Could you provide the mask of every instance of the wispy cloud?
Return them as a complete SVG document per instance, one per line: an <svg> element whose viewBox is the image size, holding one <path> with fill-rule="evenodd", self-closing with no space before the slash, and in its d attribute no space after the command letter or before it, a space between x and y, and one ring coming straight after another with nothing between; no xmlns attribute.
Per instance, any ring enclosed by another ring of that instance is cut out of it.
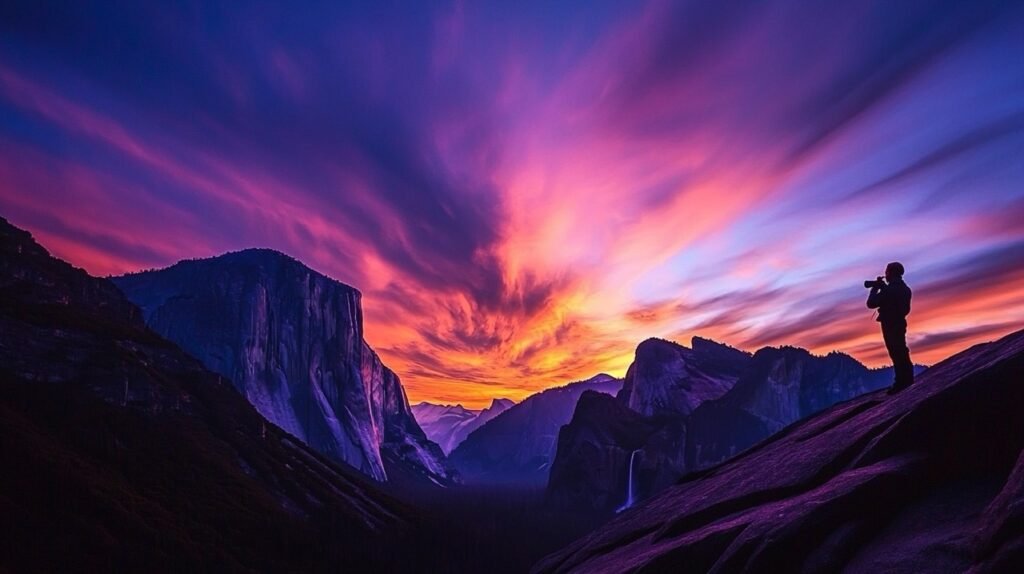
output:
<svg viewBox="0 0 1024 574"><path fill-rule="evenodd" d="M622 374L642 338L709 336L752 351L761 345L796 344L821 352L839 348L875 366L887 361L859 282L878 274L888 260L903 260L915 295L910 342L916 362L931 363L963 347L1024 325L1024 64L1024 11L1004 2L926 2L896 7L864 0L825 4L778 0L767 2L528 3L511 8L472 2L393 9L379 5L327 7L105 4L7 6L0 20L0 212L36 233L53 252L97 274L118 273L251 246L276 247L363 291L368 339L404 380L413 401L428 398L479 406L493 396L520 398L533 391L603 371Z"/></svg>

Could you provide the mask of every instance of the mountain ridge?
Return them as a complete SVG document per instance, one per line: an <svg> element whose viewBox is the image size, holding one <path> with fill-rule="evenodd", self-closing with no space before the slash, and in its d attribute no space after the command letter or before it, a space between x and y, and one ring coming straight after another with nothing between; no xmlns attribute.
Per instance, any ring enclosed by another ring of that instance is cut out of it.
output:
<svg viewBox="0 0 1024 574"><path fill-rule="evenodd" d="M494 398L488 407L477 410L466 409L461 404L453 405L438 405L424 401L412 406L412 411L418 422L430 440L438 444L446 455L463 442L468 435L515 404L511 399Z"/></svg>
<svg viewBox="0 0 1024 574"><path fill-rule="evenodd" d="M546 481L549 468L554 456L559 428L571 419L578 396L587 390L595 390L611 394L618 391L622 384L620 379L601 373L588 379L546 389L530 396L503 412L472 432L451 454L450 459L452 463L467 482L543 485Z"/></svg>
<svg viewBox="0 0 1024 574"><path fill-rule="evenodd" d="M637 345L633 361L628 370L618 397L631 409L645 416L651 416L662 413L686 415L702 402L720 397L732 387L738 377L744 363L750 358L751 354L708 339L696 337L691 340L693 347L688 348L675 342L659 338L648 338Z"/></svg>
<svg viewBox="0 0 1024 574"><path fill-rule="evenodd" d="M1024 560L1024 537L1020 528L1024 495L1024 422L1019 415L1024 406L1024 331L1018 331L994 342L972 347L927 369L913 386L892 397L878 390L838 404L788 426L732 459L683 477L680 482L535 565L534 572L624 572L643 571L724 572L876 570L894 572L946 571L1003 572Z"/></svg>
<svg viewBox="0 0 1024 574"><path fill-rule="evenodd" d="M630 413L595 402L577 405L577 409L598 409L573 418L561 431L558 448L547 490L548 499L557 506L590 511L609 511L625 502L627 485L631 485L634 498L643 499L671 485L683 474L704 468L731 457L787 425L831 405L889 384L891 369L868 369L849 355L835 351L821 356L795 346L765 347L751 354L695 335L692 349L664 339L647 339L639 344L625 384L617 399ZM641 439L634 435L625 443L616 445L607 429L621 427L626 420L637 420L638 415L647 434ZM629 396L631 380L646 386L646 401L639 404ZM653 414L645 415L635 409L653 406L644 410Z"/></svg>

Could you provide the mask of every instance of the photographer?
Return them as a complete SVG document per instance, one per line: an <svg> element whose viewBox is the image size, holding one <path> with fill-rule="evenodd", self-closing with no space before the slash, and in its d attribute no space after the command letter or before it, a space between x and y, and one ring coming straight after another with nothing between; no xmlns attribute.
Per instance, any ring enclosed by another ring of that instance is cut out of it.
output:
<svg viewBox="0 0 1024 574"><path fill-rule="evenodd" d="M879 276L875 281L865 281L865 287L871 289L867 301L867 308L878 309L877 319L881 324L883 339L894 367L895 381L888 394L894 394L912 385L914 376L912 363L906 341L907 322L905 317L910 313L912 292L903 280L904 268L900 262L892 262L887 265L884 278Z"/></svg>

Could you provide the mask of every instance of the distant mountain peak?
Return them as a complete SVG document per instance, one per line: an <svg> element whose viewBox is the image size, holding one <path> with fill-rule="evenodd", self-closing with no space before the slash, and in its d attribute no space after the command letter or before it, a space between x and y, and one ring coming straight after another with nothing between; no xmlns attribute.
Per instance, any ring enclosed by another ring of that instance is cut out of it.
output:
<svg viewBox="0 0 1024 574"><path fill-rule="evenodd" d="M571 420L578 398L582 393L594 391L612 395L621 387L621 380L602 373L587 379L545 389L526 398L492 419L469 435L451 454L450 459L466 482L491 483L540 484L545 483L554 458L559 429Z"/></svg>
<svg viewBox="0 0 1024 574"><path fill-rule="evenodd" d="M656 357L658 353L674 352L680 349L686 349L681 345L673 341L656 337L651 337L641 342L637 347L635 351L637 355L646 355L652 358Z"/></svg>
<svg viewBox="0 0 1024 574"><path fill-rule="evenodd" d="M506 409L516 404L513 400L505 398L493 398L490 406L486 408L490 410L497 409Z"/></svg>
<svg viewBox="0 0 1024 574"><path fill-rule="evenodd" d="M739 353L749 356L752 354L736 348L730 345L707 338L695 335L691 339L691 348L696 352L724 352Z"/></svg>
<svg viewBox="0 0 1024 574"><path fill-rule="evenodd" d="M446 455L464 441L468 435L515 404L512 400L501 398L494 398L489 407L478 410L465 409L461 404L451 405L440 405L427 402L422 402L412 407L412 411L418 422L430 440L438 444Z"/></svg>
<svg viewBox="0 0 1024 574"><path fill-rule="evenodd" d="M587 385L600 384L620 381L620 379L605 373L600 373L589 378L569 382L563 385L545 388L524 400L528 400L534 397L547 392L558 392L565 389L581 385Z"/></svg>
<svg viewBox="0 0 1024 574"><path fill-rule="evenodd" d="M461 403L452 404L448 403L434 403L427 401L422 401L412 406L415 408L430 409L451 411L454 410L475 413L480 411L478 410L465 408Z"/></svg>
<svg viewBox="0 0 1024 574"><path fill-rule="evenodd" d="M753 356L755 364L766 361L821 361L828 364L841 365L851 368L865 368L860 362L848 354L837 350L833 350L823 355L818 355L804 348L790 345L772 347L764 347L756 351Z"/></svg>

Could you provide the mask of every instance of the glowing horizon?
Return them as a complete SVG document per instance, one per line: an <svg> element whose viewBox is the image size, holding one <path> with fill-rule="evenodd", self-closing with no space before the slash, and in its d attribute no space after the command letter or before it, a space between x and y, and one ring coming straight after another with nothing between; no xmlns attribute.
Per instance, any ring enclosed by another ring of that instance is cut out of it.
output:
<svg viewBox="0 0 1024 574"><path fill-rule="evenodd" d="M1024 326L1024 57L1024 8L997 3L925 3L911 7L859 0L833 4L780 1L751 3L589 2L584 5L453 3L435 7L332 6L315 13L282 6L160 8L132 5L19 6L0 21L0 216L29 231L52 253L97 275L119 274L251 247L271 247L362 291L367 341L402 379L412 404L424 400L481 408L496 396L520 400L538 390L606 372L622 377L640 340L657 336L685 344L696 334L746 350L787 343L821 354L838 349L875 368L889 362L860 283L881 273L887 261L903 261L914 296L909 339L914 362L927 364Z"/></svg>

